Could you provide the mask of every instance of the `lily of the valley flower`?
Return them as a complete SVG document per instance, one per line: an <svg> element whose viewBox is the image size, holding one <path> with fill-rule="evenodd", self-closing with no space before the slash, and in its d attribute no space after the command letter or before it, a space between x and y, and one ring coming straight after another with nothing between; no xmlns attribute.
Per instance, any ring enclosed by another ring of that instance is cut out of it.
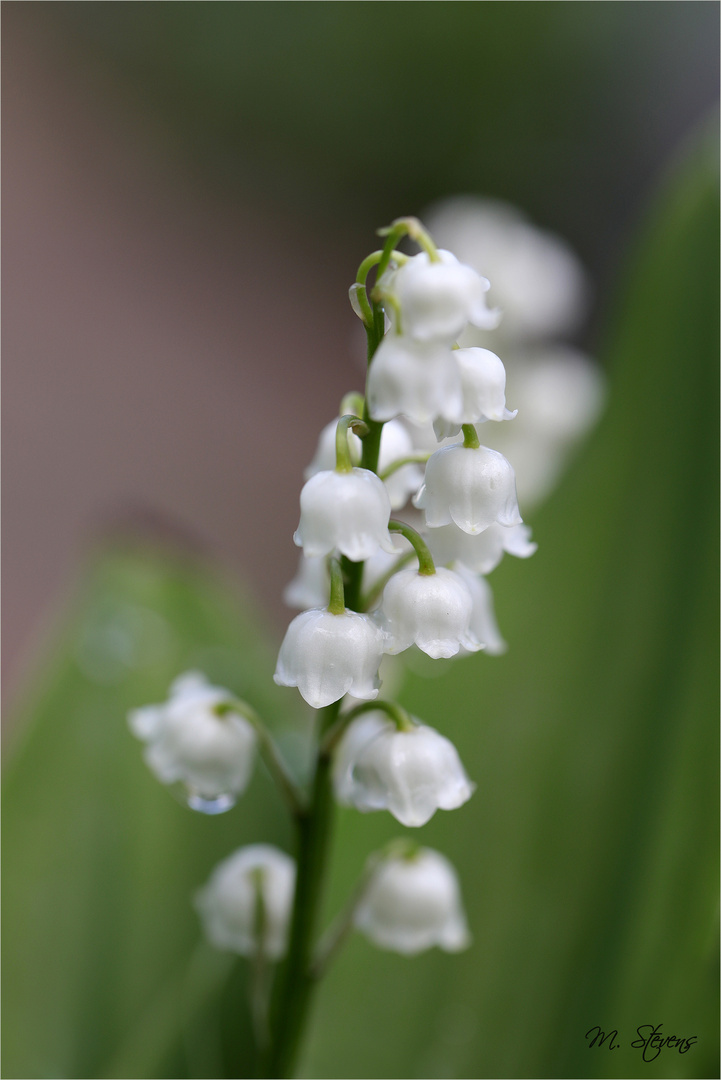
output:
<svg viewBox="0 0 721 1080"><path fill-rule="evenodd" d="M373 943L382 948L407 955L416 954L435 946L449 952L461 951L470 944L470 936L462 906L457 876L450 862L438 852L422 847L413 853L384 859L377 868L355 913L354 923Z"/></svg>
<svg viewBox="0 0 721 1080"><path fill-rule="evenodd" d="M338 700L347 693L362 700L375 699L379 690L378 670L384 650L385 634L370 617L346 609L342 614L333 614L327 609L313 609L300 614L290 623L280 650L274 680L279 685L297 687L303 698L314 708L322 708Z"/></svg>
<svg viewBox="0 0 721 1080"><path fill-rule="evenodd" d="M395 550L387 527L391 511L390 500L383 483L378 476L366 469L353 468L348 471L327 470L315 474L306 482L300 494L301 518L294 539L308 557L326 555L336 549L353 561L362 561L372 556L379 547L388 552Z"/></svg>
<svg viewBox="0 0 721 1080"><path fill-rule="evenodd" d="M368 373L368 406L371 417L378 421L387 421L401 415L420 426L429 423L441 415L460 423L463 403L460 370L454 359L450 340L417 340L391 331L379 345Z"/></svg>
<svg viewBox="0 0 721 1080"><path fill-rule="evenodd" d="M271 960L280 959L286 951L289 921L295 885L296 868L294 860L274 846L263 844L255 844L237 850L215 868L207 885L196 894L195 901L207 938L216 948L235 952L244 956L254 956L261 950Z"/></svg>
<svg viewBox="0 0 721 1080"><path fill-rule="evenodd" d="M389 639L385 650L391 654L400 653L414 644L434 659L456 655L461 647L475 652L482 647L470 629L473 602L465 583L451 570L440 568L431 574L424 574L412 569L403 570L394 575L385 587L380 613Z"/></svg>
<svg viewBox="0 0 721 1080"><path fill-rule="evenodd" d="M129 713L128 720L132 732L146 743L145 760L160 781L166 784L182 782L190 795L208 800L241 793L248 784L254 763L257 739L252 725L239 714L229 711L219 716L215 710L216 706L227 701L231 696L227 690L211 686L202 674L190 672L176 679L171 686L169 700L164 704L139 708Z"/></svg>
<svg viewBox="0 0 721 1080"><path fill-rule="evenodd" d="M338 801L364 812L387 809L402 824L408 827L420 827L430 819L437 809L451 810L460 807L469 799L474 789L463 768L456 750L451 742L432 728L417 723L409 730L400 730L378 711L361 715L352 721L337 749L334 764L334 787Z"/></svg>
<svg viewBox="0 0 721 1080"><path fill-rule="evenodd" d="M514 469L502 454L484 446L474 448L460 445L441 448L431 456L426 465L425 483L413 501L416 507L424 509L427 527L434 528L454 523L465 532L472 534L482 532L495 522L508 527L523 523L518 507Z"/></svg>
<svg viewBox="0 0 721 1080"><path fill-rule="evenodd" d="M462 423L476 423L488 421L507 421L515 418L518 410L510 411L506 408L505 390L506 386L506 374L504 364L496 354L487 349L475 347L454 350L453 355L460 372L463 402L461 423L456 423L444 416L437 420L434 425L436 435L440 439L458 434Z"/></svg>
<svg viewBox="0 0 721 1080"><path fill-rule="evenodd" d="M401 333L420 341L455 339L469 323L488 330L498 325L498 314L488 309L485 295L491 285L471 267L461 264L451 252L440 250L437 259L432 261L425 251L409 259L401 266L386 273L377 285L381 296L390 301L388 308L392 323L397 326L399 318Z"/></svg>

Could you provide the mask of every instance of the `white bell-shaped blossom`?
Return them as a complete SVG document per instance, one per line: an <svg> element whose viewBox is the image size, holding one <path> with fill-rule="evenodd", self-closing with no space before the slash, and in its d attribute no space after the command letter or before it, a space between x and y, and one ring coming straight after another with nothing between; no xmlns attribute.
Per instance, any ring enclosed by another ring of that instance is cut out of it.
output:
<svg viewBox="0 0 721 1080"><path fill-rule="evenodd" d="M400 330L404 335L420 341L456 338L469 323L481 328L490 329L498 325L499 314L488 309L485 295L490 286L488 281L469 266L462 264L451 252L442 250L438 252L439 259L432 261L426 252L422 252L407 260L403 265L384 274L377 286L382 297L391 298L392 303L387 305L392 324L396 325L400 318Z"/></svg>
<svg viewBox="0 0 721 1080"><path fill-rule="evenodd" d="M237 850L215 868L207 884L195 895L195 905L200 915L206 936L215 947L249 957L255 956L261 949L269 959L279 960L287 949L288 930L295 886L296 868L294 860L273 845L255 844Z"/></svg>
<svg viewBox="0 0 721 1080"><path fill-rule="evenodd" d="M470 651L476 651L482 647L471 631L472 599L464 582L451 570L439 567L434 574L422 574L413 569L402 570L393 576L384 589L380 615L388 637L386 651L392 654L400 653L414 644L434 659L456 655L461 646Z"/></svg>
<svg viewBox="0 0 721 1080"><path fill-rule="evenodd" d="M402 415L419 425L427 424L440 415L460 422L463 404L460 372L448 340L417 341L406 335L399 335L392 331L384 337L375 353L368 372L367 391L368 410L373 420L386 421Z"/></svg>
<svg viewBox="0 0 721 1080"><path fill-rule="evenodd" d="M531 224L518 209L502 202L467 196L449 199L433 207L424 218L434 237L453 250L460 259L491 280L491 300L503 311L502 332L510 338L537 339L575 329L586 310L589 290L586 274L581 264L564 240Z"/></svg>
<svg viewBox="0 0 721 1080"><path fill-rule="evenodd" d="M378 476L366 469L353 468L347 472L329 470L316 473L305 484L300 495L301 513L300 522L294 537L295 544L303 547L304 554L309 557L329 554L336 549L353 561L364 561L380 547L389 552L396 551L388 529L391 507L387 491Z"/></svg>
<svg viewBox="0 0 721 1080"><path fill-rule="evenodd" d="M461 951L469 945L471 940L462 906L457 875L451 863L439 853L431 849L421 848L411 855L385 858L378 866L354 915L354 925L379 947L412 956L436 945L447 952Z"/></svg>
<svg viewBox="0 0 721 1080"><path fill-rule="evenodd" d="M339 802L364 812L387 809L405 827L419 827L425 824L438 809L450 810L460 807L471 797L474 789L464 770L455 747L449 740L430 727L420 724L409 730L400 730L379 711L361 715L350 724L336 751L333 776L335 793Z"/></svg>
<svg viewBox="0 0 721 1080"><path fill-rule="evenodd" d="M501 634L496 620L491 587L483 576L475 573L460 562L456 562L453 569L462 579L466 585L472 598L473 604L470 626L471 631L483 645L486 655L497 656L507 652L507 644Z"/></svg>
<svg viewBox="0 0 721 1080"><path fill-rule="evenodd" d="M505 526L522 524L518 507L514 469L503 455L487 447L473 448L455 444L436 451L427 462L424 485L413 501L415 506L424 510L427 527L433 528L454 523L462 530L471 534L481 532L495 522Z"/></svg>
<svg viewBox="0 0 721 1080"><path fill-rule="evenodd" d="M300 614L290 623L280 650L274 680L279 685L297 687L303 698L315 709L325 707L349 693L363 701L377 697L379 688L378 671L385 644L385 635L371 617L348 610L338 616L325 609L314 609Z"/></svg>
<svg viewBox="0 0 721 1080"><path fill-rule="evenodd" d="M180 782L185 785L190 797L210 801L222 796L235 796L245 789L249 781L255 758L257 738L252 725L242 716L231 711L218 715L214 708L233 696L226 690L210 685L201 673L189 672L176 679L171 686L168 702L160 705L143 707L129 712L128 721L134 734L146 743L145 760L160 781L166 784Z"/></svg>
<svg viewBox="0 0 721 1080"><path fill-rule="evenodd" d="M461 422L474 424L487 421L498 422L512 420L516 417L518 410L510 411L506 408L506 372L502 361L496 354L487 349L473 347L457 349L452 353L460 370L463 404ZM460 425L443 417L435 420L434 429L439 439L455 435L460 431Z"/></svg>
<svg viewBox="0 0 721 1080"><path fill-rule="evenodd" d="M531 528L524 524L508 527L493 523L481 533L470 534L452 524L430 529L426 538L436 564L447 565L459 560L475 573L488 574L497 567L505 553L522 558L530 557L537 549L537 544L531 540Z"/></svg>

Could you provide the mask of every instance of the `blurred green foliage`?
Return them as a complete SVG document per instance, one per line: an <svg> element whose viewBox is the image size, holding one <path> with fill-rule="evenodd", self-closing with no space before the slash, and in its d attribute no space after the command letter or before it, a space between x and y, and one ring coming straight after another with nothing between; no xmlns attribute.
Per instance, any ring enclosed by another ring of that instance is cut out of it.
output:
<svg viewBox="0 0 721 1080"><path fill-rule="evenodd" d="M711 1077L718 1074L717 909L717 462L718 184L706 145L695 153L650 215L608 349L613 377L609 412L559 492L533 523L540 550L530 563L507 559L491 578L509 655L438 664L439 677L409 676L401 699L409 709L453 738L478 789L470 803L453 814L439 813L420 835L458 865L476 945L460 957L431 952L413 960L377 951L355 936L321 988L301 1074L318 1077ZM4 1075L16 1077L195 1077L249 1075L243 961L232 965L203 945L189 899L217 861L240 844L262 839L288 847L292 836L262 769L238 807L221 818L203 818L180 805L152 778L124 721L128 708L163 699L172 677L193 666L252 702L275 726L302 725L298 694L272 686L273 652L256 613L206 569L163 548L123 544L97 554L52 663L38 674L6 772L4 788ZM370 850L400 830L388 815L339 814L328 912L342 903ZM629 1044L644 1023L698 1041L684 1057L669 1049L649 1064ZM595 1025L619 1031L620 1050L589 1049L584 1034Z"/></svg>

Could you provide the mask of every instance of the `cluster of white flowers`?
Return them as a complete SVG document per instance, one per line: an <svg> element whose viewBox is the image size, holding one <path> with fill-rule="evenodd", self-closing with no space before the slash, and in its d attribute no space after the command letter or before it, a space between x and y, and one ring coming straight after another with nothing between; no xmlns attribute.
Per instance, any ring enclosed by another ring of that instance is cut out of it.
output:
<svg viewBox="0 0 721 1080"><path fill-rule="evenodd" d="M324 427L300 497L300 520L293 540L302 549L301 568L286 592L288 602L303 609L290 623L279 652L274 682L297 689L310 707L331 710L319 723L317 762L329 758L335 800L363 812L388 811L408 829L422 826L438 811L462 807L474 790L453 744L443 735L379 695L381 659L415 647L434 659L476 652L501 653L505 646L495 621L487 576L506 553L525 558L536 550L519 512L514 469L500 452L480 444L478 427L512 422L517 414L507 408L503 360L485 346L457 347L468 326L490 330L500 317L485 304L490 282L447 251L438 250L415 219L401 219L391 227L388 243L365 264L377 266L376 284L369 296L361 271L351 297L372 341L366 393L346 396L339 417ZM130 720L133 731L147 743L146 761L164 783L182 782L197 809L239 794L249 781L256 744L267 751L269 742L251 709L195 674L174 682L168 704L136 710ZM378 856L352 915L352 923L378 946L414 954L433 945L453 952L470 941L455 871L441 854L408 843ZM219 866L196 900L208 937L217 947L277 959L285 951L296 876L293 860L266 844L239 850ZM423 250L411 257L394 250L403 234L417 241Z"/></svg>

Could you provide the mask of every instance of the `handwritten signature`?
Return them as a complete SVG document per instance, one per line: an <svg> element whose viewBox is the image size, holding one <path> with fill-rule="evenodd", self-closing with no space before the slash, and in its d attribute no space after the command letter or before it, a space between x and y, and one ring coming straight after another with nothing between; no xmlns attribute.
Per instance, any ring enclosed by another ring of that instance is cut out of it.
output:
<svg viewBox="0 0 721 1080"><path fill-rule="evenodd" d="M637 1038L630 1043L630 1047L641 1050L642 1061L651 1062L660 1054L663 1049L674 1049L681 1054L688 1052L697 1040L698 1036L682 1037L661 1034L662 1024L655 1025L648 1024L639 1026L636 1030ZM606 1041L608 1049L613 1050L618 1048L622 1045L617 1028L606 1032L597 1025L586 1032L585 1038L589 1043L589 1049L594 1046L602 1047Z"/></svg>

